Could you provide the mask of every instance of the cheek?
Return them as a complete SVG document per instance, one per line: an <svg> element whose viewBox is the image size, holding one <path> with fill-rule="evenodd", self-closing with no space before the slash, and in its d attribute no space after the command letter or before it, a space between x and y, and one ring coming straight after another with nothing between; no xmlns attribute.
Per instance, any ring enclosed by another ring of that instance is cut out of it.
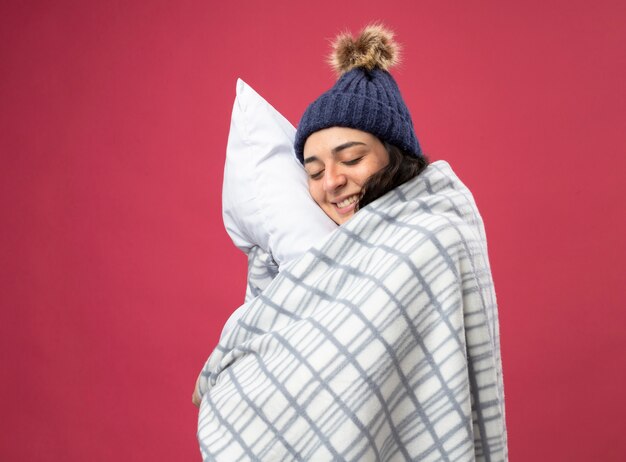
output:
<svg viewBox="0 0 626 462"><path fill-rule="evenodd" d="M358 175L358 183L362 186L369 178L387 165L387 163L382 160L377 159L372 162L370 162L363 166L363 168L359 170Z"/></svg>
<svg viewBox="0 0 626 462"><path fill-rule="evenodd" d="M322 193L323 192L319 182L315 182L309 181L308 184L309 192L314 201L319 205L321 205L321 200L323 196Z"/></svg>

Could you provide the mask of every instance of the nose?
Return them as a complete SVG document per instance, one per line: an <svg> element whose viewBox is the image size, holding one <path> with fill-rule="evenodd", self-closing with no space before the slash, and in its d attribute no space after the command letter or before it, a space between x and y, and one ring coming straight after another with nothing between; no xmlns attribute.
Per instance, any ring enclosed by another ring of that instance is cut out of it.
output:
<svg viewBox="0 0 626 462"><path fill-rule="evenodd" d="M324 189L329 192L335 191L340 188L346 184L346 179L345 174L340 171L334 166L327 166L324 173Z"/></svg>

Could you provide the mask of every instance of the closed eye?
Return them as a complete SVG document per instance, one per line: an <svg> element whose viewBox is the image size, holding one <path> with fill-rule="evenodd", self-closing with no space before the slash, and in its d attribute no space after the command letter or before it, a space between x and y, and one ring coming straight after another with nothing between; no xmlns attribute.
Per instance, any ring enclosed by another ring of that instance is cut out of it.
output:
<svg viewBox="0 0 626 462"><path fill-rule="evenodd" d="M350 160L342 162L344 163L344 164L349 166L351 165L355 165L359 163L363 158L363 156Z"/></svg>
<svg viewBox="0 0 626 462"><path fill-rule="evenodd" d="M320 170L319 172L313 173L309 175L309 178L313 180L319 179L324 171L325 170Z"/></svg>

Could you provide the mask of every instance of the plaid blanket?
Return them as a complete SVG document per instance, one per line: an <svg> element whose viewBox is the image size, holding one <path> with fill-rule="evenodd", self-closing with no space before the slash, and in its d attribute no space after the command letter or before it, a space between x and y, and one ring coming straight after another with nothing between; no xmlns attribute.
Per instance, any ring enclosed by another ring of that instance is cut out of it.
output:
<svg viewBox="0 0 626 462"><path fill-rule="evenodd" d="M241 308L240 316L223 335L201 373L200 389L202 397L198 425L198 438L203 459L225 461L252 460L282 461L301 460L393 461L398 460L441 461L507 461L507 444L497 310L483 224L472 196L446 163L438 160L417 177L376 200L279 273L259 270L263 265L250 265L267 281L251 295L257 295Z"/></svg>

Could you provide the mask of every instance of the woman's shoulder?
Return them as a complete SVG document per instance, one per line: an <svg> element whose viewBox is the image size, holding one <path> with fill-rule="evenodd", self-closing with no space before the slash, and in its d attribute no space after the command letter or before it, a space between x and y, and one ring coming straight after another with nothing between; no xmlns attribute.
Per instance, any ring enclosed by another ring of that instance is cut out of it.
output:
<svg viewBox="0 0 626 462"><path fill-rule="evenodd" d="M432 163L418 176L398 187L372 204L372 214L383 218L379 221L389 221L398 233L404 233L408 239L419 239L430 236L436 236L446 245L484 239L483 222L471 192L458 177L446 161L437 161Z"/></svg>

